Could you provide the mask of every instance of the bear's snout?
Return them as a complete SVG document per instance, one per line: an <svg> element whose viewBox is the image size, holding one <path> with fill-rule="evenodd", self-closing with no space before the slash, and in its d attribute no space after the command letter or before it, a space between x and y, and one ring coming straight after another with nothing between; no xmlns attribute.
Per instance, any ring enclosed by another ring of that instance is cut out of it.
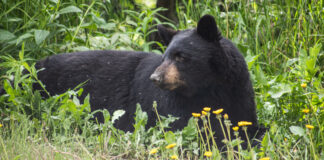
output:
<svg viewBox="0 0 324 160"><path fill-rule="evenodd" d="M162 82L162 78L160 74L155 72L152 74L151 73L150 80L151 80L156 84L158 85L159 84Z"/></svg>
<svg viewBox="0 0 324 160"><path fill-rule="evenodd" d="M154 83L156 85L162 88L162 83L163 85L165 70L166 66L163 62L159 67L157 67L155 71L150 75L150 81L151 79Z"/></svg>
<svg viewBox="0 0 324 160"><path fill-rule="evenodd" d="M172 90L173 90L182 86L185 84L183 80L180 79L180 73L177 68L176 65L169 60L166 60L151 74L150 79L151 80L158 86L163 89Z"/></svg>

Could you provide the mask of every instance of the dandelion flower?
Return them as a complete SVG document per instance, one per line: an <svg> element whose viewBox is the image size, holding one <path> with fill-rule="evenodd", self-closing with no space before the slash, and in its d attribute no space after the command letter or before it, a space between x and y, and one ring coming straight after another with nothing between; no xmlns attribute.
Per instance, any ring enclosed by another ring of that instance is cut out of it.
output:
<svg viewBox="0 0 324 160"><path fill-rule="evenodd" d="M270 158L268 157L264 157L262 158L258 159L260 160L270 160Z"/></svg>
<svg viewBox="0 0 324 160"><path fill-rule="evenodd" d="M207 112L203 111L202 110L202 115L207 115Z"/></svg>
<svg viewBox="0 0 324 160"><path fill-rule="evenodd" d="M219 109L214 111L212 112L217 115L223 112L223 109Z"/></svg>
<svg viewBox="0 0 324 160"><path fill-rule="evenodd" d="M207 112L208 112L212 109L209 107L204 107L203 110Z"/></svg>
<svg viewBox="0 0 324 160"><path fill-rule="evenodd" d="M197 117L196 118L201 116L201 114L199 113L192 113L193 117Z"/></svg>
<svg viewBox="0 0 324 160"><path fill-rule="evenodd" d="M177 160L178 158L178 156L177 155L173 155L172 154L171 159Z"/></svg>
<svg viewBox="0 0 324 160"><path fill-rule="evenodd" d="M231 128L235 131L238 131L239 129L239 127L237 126Z"/></svg>
<svg viewBox="0 0 324 160"><path fill-rule="evenodd" d="M150 150L149 154L154 154L158 152L157 148L152 148L154 149Z"/></svg>
<svg viewBox="0 0 324 160"><path fill-rule="evenodd" d="M302 112L306 114L309 113L310 110L308 109L302 109Z"/></svg>
<svg viewBox="0 0 324 160"><path fill-rule="evenodd" d="M170 149L175 147L176 145L176 143L173 143L168 145L167 144L166 149Z"/></svg>
<svg viewBox="0 0 324 160"><path fill-rule="evenodd" d="M3 127L2 123L1 125L0 123L0 128Z"/></svg>
<svg viewBox="0 0 324 160"><path fill-rule="evenodd" d="M252 125L252 122L244 121L240 121L239 123L238 121L238 126L245 126Z"/></svg>
<svg viewBox="0 0 324 160"><path fill-rule="evenodd" d="M302 88L306 88L307 86L307 84L306 83L302 83L301 86Z"/></svg>
<svg viewBox="0 0 324 160"><path fill-rule="evenodd" d="M306 128L310 129L314 129L314 126L312 125L307 125L309 124L305 125L306 127Z"/></svg>
<svg viewBox="0 0 324 160"><path fill-rule="evenodd" d="M225 118L227 121L228 117L228 114L224 114L223 118L224 116L224 120Z"/></svg>
<svg viewBox="0 0 324 160"><path fill-rule="evenodd" d="M209 157L213 156L212 155L212 152L210 151L206 151L204 154L204 156Z"/></svg>

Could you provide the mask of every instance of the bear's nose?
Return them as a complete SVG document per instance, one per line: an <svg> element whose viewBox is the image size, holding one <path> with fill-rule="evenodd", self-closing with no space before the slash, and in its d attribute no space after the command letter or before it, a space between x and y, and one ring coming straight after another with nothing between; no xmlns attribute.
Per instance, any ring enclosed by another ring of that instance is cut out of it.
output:
<svg viewBox="0 0 324 160"><path fill-rule="evenodd" d="M162 79L161 76L158 75L160 74L154 73L150 76L150 80L151 80L155 83L159 83L157 84L161 83Z"/></svg>

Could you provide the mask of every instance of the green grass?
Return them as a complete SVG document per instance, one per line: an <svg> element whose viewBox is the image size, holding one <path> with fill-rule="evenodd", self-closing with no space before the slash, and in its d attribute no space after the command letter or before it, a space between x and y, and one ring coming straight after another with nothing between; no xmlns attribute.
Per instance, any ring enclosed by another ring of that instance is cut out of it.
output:
<svg viewBox="0 0 324 160"><path fill-rule="evenodd" d="M126 0L119 1L53 0L40 1L36 0L0 1L0 67L1 85L9 93L0 97L0 129L0 159L142 159L154 158L159 159L167 159L174 155L182 159L202 159L206 149L202 142L195 124L196 119L192 119L184 130L175 132L164 132L164 128L176 118L163 116L157 126L147 130L143 129L148 117L138 107L134 133L125 133L112 127L114 120L124 113L120 111L111 114L103 110L106 122L101 125L90 120L91 114L88 99L82 103L75 97L83 91L78 88L58 96L42 99L39 92L31 89L32 83L39 83L33 64L37 60L50 55L67 52L100 49L135 50L162 53L161 51L152 49L153 43L162 46L160 42L148 42L148 35L155 30L156 23L163 23L155 17L161 9L151 9L139 6ZM255 90L259 122L270 129L261 142L261 147L235 151L230 148L240 145L234 141L226 144L230 152L219 152L214 145L211 149L213 156L209 159L258 159L264 157L275 159L324 159L324 80L323 76L324 72L324 19L323 0L308 1L304 0L294 1L290 0L256 1L244 0L222 1L203 0L196 2L182 0L177 6L178 25L162 22L174 28L184 29L195 27L200 16L210 14L216 17L216 21L223 35L233 41L246 58ZM166 145L176 143L176 147L165 150ZM158 152L150 156L149 151L154 148L158 148ZM13 85L7 82L12 76L16 76ZM306 129L305 124L313 125L315 129ZM30 74L21 74L24 67ZM302 109L310 109L308 114L303 113Z"/></svg>

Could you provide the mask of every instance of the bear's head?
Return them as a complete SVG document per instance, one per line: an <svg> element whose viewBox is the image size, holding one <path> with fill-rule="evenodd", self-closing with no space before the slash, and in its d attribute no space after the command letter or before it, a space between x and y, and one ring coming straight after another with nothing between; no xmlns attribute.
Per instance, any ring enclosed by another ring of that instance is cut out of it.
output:
<svg viewBox="0 0 324 160"><path fill-rule="evenodd" d="M220 71L224 69L222 63L226 63L226 57L220 44L222 37L216 25L216 23L213 16L205 15L199 20L197 28L180 31L176 31L165 27L161 25L158 25L158 31L164 43L168 46L164 53L162 62L151 75L150 78L156 85L163 89L185 93L184 95L190 96L209 87L219 79L216 77L222 76Z"/></svg>

